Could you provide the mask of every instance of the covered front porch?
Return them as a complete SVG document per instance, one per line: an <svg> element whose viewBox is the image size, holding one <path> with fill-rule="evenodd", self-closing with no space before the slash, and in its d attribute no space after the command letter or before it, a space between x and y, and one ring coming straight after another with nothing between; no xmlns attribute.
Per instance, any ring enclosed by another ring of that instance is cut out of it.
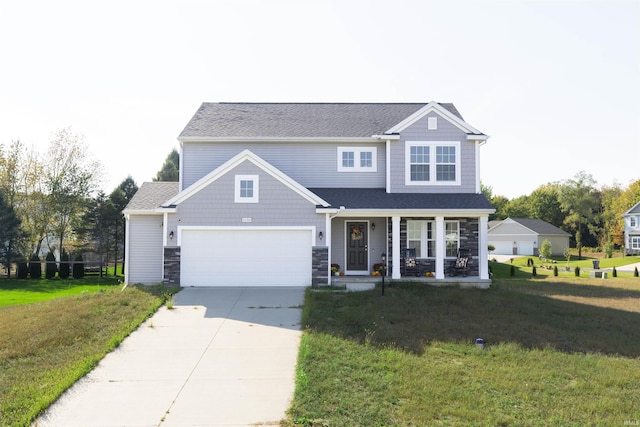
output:
<svg viewBox="0 0 640 427"><path fill-rule="evenodd" d="M332 277L334 281L372 280L376 278L378 273L385 274L388 279L450 283L489 282L487 243L487 215L435 215L424 212L412 212L405 215L388 215L380 213L349 212L343 210L332 215L327 215L327 243ZM459 262L463 254L468 263L462 269Z"/></svg>

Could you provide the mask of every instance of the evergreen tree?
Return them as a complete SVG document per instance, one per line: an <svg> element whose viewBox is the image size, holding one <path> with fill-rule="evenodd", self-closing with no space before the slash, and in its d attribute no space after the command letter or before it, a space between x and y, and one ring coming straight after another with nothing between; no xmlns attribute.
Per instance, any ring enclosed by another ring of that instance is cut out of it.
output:
<svg viewBox="0 0 640 427"><path fill-rule="evenodd" d="M14 210L5 200L2 192L0 192L0 261L6 266L8 277L10 276L10 269L12 260L17 256L15 249L19 239L22 235L20 227L21 223Z"/></svg>
<svg viewBox="0 0 640 427"><path fill-rule="evenodd" d="M174 148L167 157L161 169L153 180L156 181L179 181L179 155L178 151Z"/></svg>
<svg viewBox="0 0 640 427"><path fill-rule="evenodd" d="M45 273L45 277L46 279L50 279L54 278L57 271L56 261L53 252L49 251L46 256Z"/></svg>
<svg viewBox="0 0 640 427"><path fill-rule="evenodd" d="M42 270L41 261L37 254L32 254L29 261L29 275L31 279L41 279L42 275Z"/></svg>
<svg viewBox="0 0 640 427"><path fill-rule="evenodd" d="M68 279L70 275L70 271L69 256L67 252L63 250L60 258L59 277L62 279Z"/></svg>
<svg viewBox="0 0 640 427"><path fill-rule="evenodd" d="M84 277L84 265L83 258L81 254L77 254L74 260L73 266L72 273L74 279L79 279Z"/></svg>

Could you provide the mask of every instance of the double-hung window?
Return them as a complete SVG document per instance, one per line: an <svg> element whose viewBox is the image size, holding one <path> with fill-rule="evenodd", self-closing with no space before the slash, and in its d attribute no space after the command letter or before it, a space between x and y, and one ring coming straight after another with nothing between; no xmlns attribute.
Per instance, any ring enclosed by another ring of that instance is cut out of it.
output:
<svg viewBox="0 0 640 427"><path fill-rule="evenodd" d="M631 216L629 217L630 221L630 227L634 228L637 227L637 220L635 216Z"/></svg>
<svg viewBox="0 0 640 427"><path fill-rule="evenodd" d="M428 142L410 141L406 143L405 164L405 185L460 185L460 143L455 141L453 142Z"/></svg>
<svg viewBox="0 0 640 427"><path fill-rule="evenodd" d="M259 182L258 175L235 175L235 203L259 203Z"/></svg>
<svg viewBox="0 0 640 427"><path fill-rule="evenodd" d="M631 236L631 241L630 243L631 249L638 250L640 249L640 236Z"/></svg>
<svg viewBox="0 0 640 427"><path fill-rule="evenodd" d="M338 158L337 160L339 172L377 172L377 151L375 147L338 147Z"/></svg>
<svg viewBox="0 0 640 427"><path fill-rule="evenodd" d="M457 254L460 240L459 223L458 221L445 221L445 245L446 249L445 253L445 257L457 257Z"/></svg>
<svg viewBox="0 0 640 427"><path fill-rule="evenodd" d="M407 220L407 248L415 248L417 258L432 258L436 256L435 222L430 220ZM459 221L444 221L445 231L445 257L456 257L460 242Z"/></svg>

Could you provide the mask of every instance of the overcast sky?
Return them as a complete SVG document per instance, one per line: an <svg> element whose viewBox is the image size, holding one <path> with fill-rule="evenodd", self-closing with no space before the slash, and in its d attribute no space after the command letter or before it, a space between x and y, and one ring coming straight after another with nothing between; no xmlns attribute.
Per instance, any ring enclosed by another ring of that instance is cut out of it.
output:
<svg viewBox="0 0 640 427"><path fill-rule="evenodd" d="M202 102L454 102L467 122L492 137L481 149L481 180L497 194L512 198L525 194L546 183L571 179L581 169L591 174L600 186L627 185L640 177L640 1L461 1L399 0L273 1L265 0L195 1L131 0L88 1L0 0L0 144L18 139L44 153L53 132L68 126L85 137L90 153L103 164L106 174L102 187L108 193L130 174L138 184L151 180L172 148L178 147L177 136Z"/></svg>

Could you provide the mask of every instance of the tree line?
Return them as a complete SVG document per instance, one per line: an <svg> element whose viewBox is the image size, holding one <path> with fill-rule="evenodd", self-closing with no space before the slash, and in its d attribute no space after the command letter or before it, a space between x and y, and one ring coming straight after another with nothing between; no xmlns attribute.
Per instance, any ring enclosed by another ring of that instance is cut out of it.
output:
<svg viewBox="0 0 640 427"><path fill-rule="evenodd" d="M130 175L108 195L98 189L103 167L89 156L83 136L65 128L53 134L46 152L42 154L18 141L6 145L0 144L0 261L10 276L12 263L22 264L28 260L41 261L45 252L48 260L46 276L51 276L51 259L60 263L61 273L69 268L69 261L88 252L95 254L102 262L113 261L117 264L124 256L124 219L121 212L138 189Z"/></svg>
<svg viewBox="0 0 640 427"><path fill-rule="evenodd" d="M584 171L580 171L573 178L562 181L545 184L537 188L530 194L511 199L498 195L494 195L491 187L482 185L482 191L497 211L490 216L489 220L500 220L508 218L534 218L543 220L571 234L571 244L578 249L578 256L581 257L583 247L592 247L605 252L610 256L613 251L625 247L623 214L640 201L640 179L633 181L626 188L619 185L597 187L596 182L592 176Z"/></svg>

